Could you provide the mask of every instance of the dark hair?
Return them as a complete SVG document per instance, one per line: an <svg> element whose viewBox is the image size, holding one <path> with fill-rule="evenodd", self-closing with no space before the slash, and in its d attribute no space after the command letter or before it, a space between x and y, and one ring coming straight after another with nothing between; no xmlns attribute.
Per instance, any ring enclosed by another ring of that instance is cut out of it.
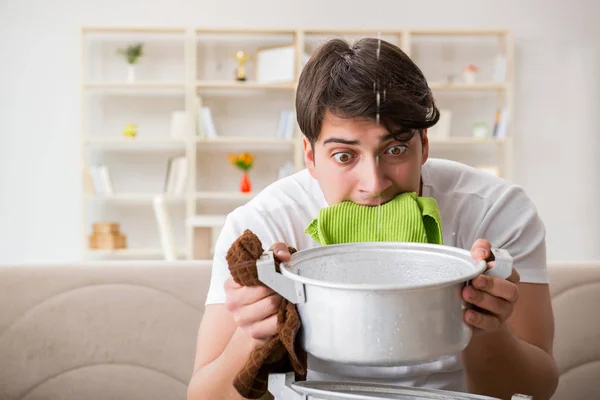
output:
<svg viewBox="0 0 600 400"><path fill-rule="evenodd" d="M379 122L391 131L392 127L403 131L402 140L407 140L414 135L416 129L419 132L436 124L439 118L439 111L436 106L430 89L422 72L408 56L399 48L386 41L375 38L364 38L351 45L342 39L332 39L317 49L305 66L300 76L296 97L297 121L302 132L313 145L318 140L326 111L340 117L347 118L364 117L375 120L377 112L376 94L379 90Z"/></svg>

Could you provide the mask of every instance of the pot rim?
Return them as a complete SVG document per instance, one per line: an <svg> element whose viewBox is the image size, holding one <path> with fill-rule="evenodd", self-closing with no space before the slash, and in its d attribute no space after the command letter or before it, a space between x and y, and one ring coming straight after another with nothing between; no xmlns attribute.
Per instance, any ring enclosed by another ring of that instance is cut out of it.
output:
<svg viewBox="0 0 600 400"><path fill-rule="evenodd" d="M291 255L290 261L280 263L280 273L293 281L308 285L334 289L366 291L405 291L429 289L437 289L455 285L461 283L465 283L486 271L486 260L476 260L472 258L470 251L461 248L445 245L414 242L356 242L352 243L335 244L322 246L314 248L301 250ZM332 254L355 252L359 252L365 249L374 249L383 251L396 250L429 251L457 258L472 265L473 271L457 278L440 282L433 282L405 284L398 283L388 284L367 284L355 283L351 284L330 282L302 276L291 271L297 263Z"/></svg>

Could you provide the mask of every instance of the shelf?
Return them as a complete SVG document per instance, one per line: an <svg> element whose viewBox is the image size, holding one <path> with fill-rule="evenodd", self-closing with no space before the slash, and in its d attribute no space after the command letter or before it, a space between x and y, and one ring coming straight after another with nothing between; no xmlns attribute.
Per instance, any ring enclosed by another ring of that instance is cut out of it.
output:
<svg viewBox="0 0 600 400"><path fill-rule="evenodd" d="M455 110L447 138L429 138L431 149L459 161L477 154L477 159L497 163L498 169L510 179L512 156L511 124L506 132L507 138L471 138L471 128L478 122L489 124L491 130L501 106L513 110L514 49L510 32L500 29L467 30L463 29L378 29L374 27L349 27L345 29L298 28L172 27L167 26L109 27L93 26L82 29L89 45L82 48L83 64L81 89L83 102L91 104L82 110L81 134L85 166L95 163L115 164L109 172L116 174L116 194L98 195L89 190L90 171L85 171L87 181L82 196L85 232L89 232L89 224L106 211L114 211L129 218L143 218L130 212L152 213L154 199L161 194L168 169L165 158L185 155L187 162L186 191L183 195L165 197L175 224L184 229L181 246L189 257L195 252L197 235L214 235L224 224L228 213L252 199L275 178L275 169L283 162L292 162L295 171L305 168L302 150L302 135L295 121L293 134L280 135L281 110L293 109L298 80L304 64L303 54L310 52L328 38L341 37L352 40L363 36L380 37L397 45L417 60L422 57L424 74L435 81L428 81L439 108ZM256 81L256 57L248 64L248 81L235 81L235 52L241 50L255 56L257 51L272 46L294 46L294 74L286 77L286 82ZM127 228L129 237L139 239L134 249L112 250L83 250L90 258L94 255L137 258L164 258L158 237L146 233L144 224L135 219L132 227ZM252 194L240 192L226 165L227 153L239 153L245 150L257 155L261 160ZM136 82L127 82L128 65L114 51L135 41L148 43L148 52L136 73ZM506 54L506 82L489 73L496 54ZM474 84L467 84L460 73L464 65L471 62L482 66ZM200 106L210 107L216 130L199 128L204 120ZM122 135L124 124L138 123L138 137L128 138ZM187 136L175 138L170 134L174 122L180 123ZM198 136L198 131L221 133L216 137ZM186 117L179 121L173 111L183 111ZM224 170L210 171L215 164ZM120 189L139 192L119 193ZM131 174L133 167L143 170Z"/></svg>
<svg viewBox="0 0 600 400"><path fill-rule="evenodd" d="M267 83L251 81L237 82L239 81L220 81L202 80L197 82L197 89L216 89L229 90L233 89L248 90L293 90L297 87L295 82L271 83Z"/></svg>
<svg viewBox="0 0 600 400"><path fill-rule="evenodd" d="M163 151L184 150L186 144L184 140L171 138L126 138L89 138L84 141L85 145L95 148L106 150L146 151L150 150L155 151Z"/></svg>
<svg viewBox="0 0 600 400"><path fill-rule="evenodd" d="M87 198L90 200L101 202L126 203L147 203L151 206L152 200L159 194L147 193L117 193L109 195L86 194ZM185 196L168 196L164 199L170 203L176 203L185 201Z"/></svg>
<svg viewBox="0 0 600 400"><path fill-rule="evenodd" d="M413 30L410 30L410 35L415 36L501 36L505 35L509 33L509 31L501 29L477 30L466 30L438 29L417 29Z"/></svg>
<svg viewBox="0 0 600 400"><path fill-rule="evenodd" d="M246 193L231 191L201 191L195 193L195 198L198 200L208 200L231 201L237 202L242 201L247 201L253 198L257 193Z"/></svg>
<svg viewBox="0 0 600 400"><path fill-rule="evenodd" d="M89 89L181 89L181 90L185 89L185 84L182 82L156 81L140 81L131 83L125 82L87 82L83 85Z"/></svg>
<svg viewBox="0 0 600 400"><path fill-rule="evenodd" d="M277 35L292 35L296 33L296 31L292 29L274 28L230 28L215 27L211 28L196 28L195 30L197 34L239 34L243 35L254 34Z"/></svg>
<svg viewBox="0 0 600 400"><path fill-rule="evenodd" d="M222 147L227 150L238 147L242 147L246 150L272 150L293 149L296 139L283 139L267 137L218 137L216 138L198 138L197 141L199 151L212 149Z"/></svg>
<svg viewBox="0 0 600 400"><path fill-rule="evenodd" d="M131 257L164 257L163 250L160 248L128 248L124 249L107 250L101 249L86 249L86 252L91 255L100 256L108 256ZM175 252L181 257L185 256L185 252L181 249L179 249Z"/></svg>
<svg viewBox="0 0 600 400"><path fill-rule="evenodd" d="M320 36L324 35L329 36L355 35L366 36L372 35L377 36L377 34L386 35L401 35L405 33L401 30L387 29L345 29L323 28L318 29L303 30L305 36Z"/></svg>
<svg viewBox="0 0 600 400"><path fill-rule="evenodd" d="M501 91L502 90L506 90L506 84L502 83L493 83L495 82L484 83L486 82L470 84L462 83L453 83L431 82L428 86L433 90L441 90L472 91L495 90Z"/></svg>
<svg viewBox="0 0 600 400"><path fill-rule="evenodd" d="M141 26L137 27L133 26L87 26L82 28L83 33L100 33L104 34L108 33L115 34L113 33L127 34L134 33L171 34L175 33L180 34L184 34L186 31L186 29L182 27L167 27Z"/></svg>

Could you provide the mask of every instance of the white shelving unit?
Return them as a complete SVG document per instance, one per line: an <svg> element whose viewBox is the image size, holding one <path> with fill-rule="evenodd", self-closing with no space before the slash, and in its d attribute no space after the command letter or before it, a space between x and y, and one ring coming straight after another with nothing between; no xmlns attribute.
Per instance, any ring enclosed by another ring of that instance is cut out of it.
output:
<svg viewBox="0 0 600 400"><path fill-rule="evenodd" d="M121 258L162 258L160 239L152 209L153 198L164 191L168 161L171 157L185 156L188 172L185 193L166 197L173 221L178 254L183 258L193 258L194 226L185 222L195 220L195 225L217 230L228 212L251 199L257 192L277 178L277 169L290 160L297 171L304 167L300 131L296 125L294 138L282 139L275 136L280 109L293 109L296 84L304 62L303 54L309 55L319 45L333 36L354 39L379 36L400 46L423 69L440 108L453 110L450 136L430 139L432 156L455 159L476 165L497 166L501 175L511 179L512 169L513 70L514 58L511 33L503 30L386 30L222 29L139 27L84 27L82 31L82 159L85 180L91 165L102 164L107 166L114 188L111 194L94 194L86 184L82 198L84 202L83 231L86 258L102 257ZM258 50L278 46L292 46L294 54L294 80L269 83L256 81L256 55ZM92 224L98 221L119 222L128 240L128 249L113 251L87 250L87 240ZM255 164L250 174L254 186L251 193L239 193L238 184L241 173L228 163L227 153L249 151L255 155ZM470 128L475 123L486 123L491 131L496 123L496 110L504 107L510 110L511 116L503 137L472 138ZM139 61L134 82L127 80L127 63L115 50L137 42L144 43L144 54ZM443 80L445 73L460 74L460 68L469 62L482 66L477 80L471 83ZM217 135L211 138L197 128L199 104L210 107ZM248 81L235 81L235 53L239 49L251 55L247 65ZM180 139L170 136L171 118L174 111L184 111L187 125L185 133ZM506 60L506 80L492 80L492 57L503 54ZM139 132L135 138L125 137L121 131L127 123L137 123Z"/></svg>

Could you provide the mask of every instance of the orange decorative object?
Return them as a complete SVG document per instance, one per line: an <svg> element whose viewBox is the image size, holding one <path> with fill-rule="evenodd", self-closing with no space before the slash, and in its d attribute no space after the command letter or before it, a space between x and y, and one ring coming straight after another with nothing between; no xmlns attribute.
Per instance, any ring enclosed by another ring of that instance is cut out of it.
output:
<svg viewBox="0 0 600 400"><path fill-rule="evenodd" d="M241 192L246 193L251 192L252 188L251 182L248 173L248 171L252 168L254 160L254 156L248 152L244 152L240 154L229 154L228 157L230 162L236 167L243 171L239 187Z"/></svg>
<svg viewBox="0 0 600 400"><path fill-rule="evenodd" d="M252 191L252 187L249 175L246 171L242 175L240 182L240 191L244 193L248 193Z"/></svg>

